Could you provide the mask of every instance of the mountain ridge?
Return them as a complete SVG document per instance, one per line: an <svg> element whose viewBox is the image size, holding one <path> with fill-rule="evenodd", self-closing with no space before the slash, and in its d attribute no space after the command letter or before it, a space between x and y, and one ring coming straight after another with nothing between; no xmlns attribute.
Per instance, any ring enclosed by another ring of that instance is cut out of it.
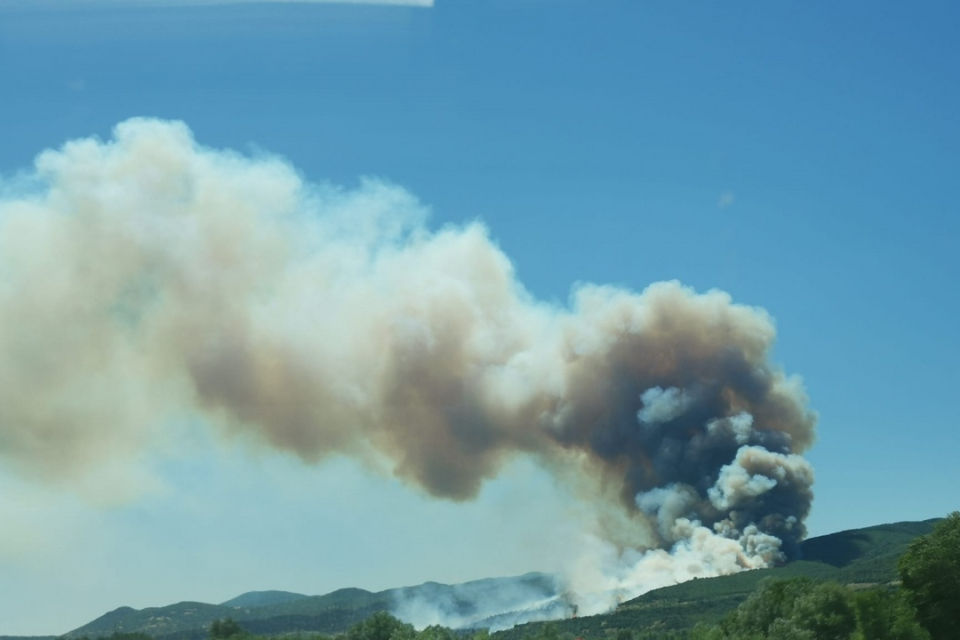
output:
<svg viewBox="0 0 960 640"><path fill-rule="evenodd" d="M277 590L267 590L265 591L254 591L246 592L227 601L220 603L220 606L235 608L254 608L292 602L310 597L306 595L292 592Z"/></svg>
<svg viewBox="0 0 960 640"><path fill-rule="evenodd" d="M202 640L213 620L231 617L250 633L269 634L305 631L336 634L377 611L389 611L408 621L421 603L461 628L510 627L497 632L498 640L516 640L542 622L532 622L511 626L511 615L534 610L544 617L567 616L569 606L561 598L561 587L553 575L532 571L521 576L480 579L452 585L432 581L376 592L350 587L315 596L283 591L248 591L219 604L184 602L138 610L127 606L119 607L59 637L68 640L107 636L115 632L142 632L160 640ZM912 539L931 531L938 518L921 521L904 521L846 530L811 538L800 544L800 558L781 567L743 572L734 575L694 580L657 589L620 604L614 611L598 616L555 620L560 629L584 637L596 637L621 624L647 624L658 615L664 628L686 628L692 603L704 613L695 620L707 621L738 605L763 578L804 576L855 585L884 584L897 580L896 560ZM0 635L0 640L50 640L50 636L27 638ZM493 602L497 607L484 609L481 601ZM426 620L420 626L439 622Z"/></svg>

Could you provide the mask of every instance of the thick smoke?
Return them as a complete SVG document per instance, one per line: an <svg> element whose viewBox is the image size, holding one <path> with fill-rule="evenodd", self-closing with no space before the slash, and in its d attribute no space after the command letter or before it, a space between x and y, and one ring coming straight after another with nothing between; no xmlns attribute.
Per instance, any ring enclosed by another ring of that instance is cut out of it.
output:
<svg viewBox="0 0 960 640"><path fill-rule="evenodd" d="M479 223L430 231L424 225L424 209L401 188L370 179L353 191L308 184L285 162L271 157L249 158L199 147L184 124L133 119L117 126L113 141L79 140L39 156L35 171L6 185L0 208L0 460L27 477L63 483L160 445L174 421L201 416L220 434L245 437L315 463L332 454L350 454L440 498L468 500L514 456L531 455L593 506L601 549L569 579L575 592L634 594L652 584L769 565L782 559L802 537L811 501L812 471L799 454L812 444L815 419L800 385L767 360L776 332L765 311L735 304L719 290L699 295L675 282L655 283L639 294L613 287L581 286L566 309L539 303L517 282L510 262Z"/></svg>

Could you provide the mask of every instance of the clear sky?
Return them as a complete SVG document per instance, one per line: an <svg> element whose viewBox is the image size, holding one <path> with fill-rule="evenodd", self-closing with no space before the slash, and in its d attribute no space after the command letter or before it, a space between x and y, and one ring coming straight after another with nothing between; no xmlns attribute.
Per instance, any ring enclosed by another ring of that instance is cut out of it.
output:
<svg viewBox="0 0 960 640"><path fill-rule="evenodd" d="M563 303L578 282L611 283L639 291L654 281L677 279L697 290L723 289L738 302L765 308L777 321L776 361L803 378L819 421L817 443L808 456L818 474L810 531L813 535L884 522L936 517L958 508L960 434L956 426L960 311L957 177L960 173L960 8L955 2L650 2L631 0L438 0L434 3L237 3L191 2L28 3L0 0L0 173L8 178L30 168L37 153L82 136L109 138L115 124L136 115L183 120L204 146L283 155L307 180L355 186L362 176L379 176L406 188L431 209L430 227L483 220L534 297ZM0 634L62 633L120 605L155 606L182 600L221 601L251 589L278 589L319 594L345 585L376 589L431 580L452 581L556 568L562 537L539 527L567 509L545 474L522 462L488 485L475 504L435 502L343 459L312 468L280 454L253 454L241 446L196 439L190 453L162 463L160 488L126 504L92 505L74 493L31 485L0 460Z"/></svg>

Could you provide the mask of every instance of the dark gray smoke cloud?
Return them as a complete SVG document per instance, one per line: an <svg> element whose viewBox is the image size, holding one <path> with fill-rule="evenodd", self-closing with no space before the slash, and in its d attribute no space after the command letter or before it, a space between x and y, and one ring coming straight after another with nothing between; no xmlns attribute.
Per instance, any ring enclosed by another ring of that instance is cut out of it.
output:
<svg viewBox="0 0 960 640"><path fill-rule="evenodd" d="M406 191L370 180L351 191L305 183L289 165L275 158L249 158L199 147L183 124L133 119L118 126L113 141L79 140L39 156L34 174L7 187L0 208L0 458L28 477L64 483L116 459L134 459L143 449L163 445L172 419L201 415L222 435L242 436L315 463L332 454L352 455L440 498L468 500L514 456L532 456L596 509L599 536L615 544L619 577L597 589L637 591L637 584L684 578L674 570L652 569L660 560L690 553L703 560L703 576L776 563L802 535L811 500L812 471L799 455L813 443L815 422L800 384L768 360L776 331L764 310L734 304L724 292L697 293L674 282L656 283L641 293L594 285L577 288L567 309L538 303L516 279L510 262L479 224L429 231L423 224L424 210ZM638 582L630 571L643 565L646 577Z"/></svg>

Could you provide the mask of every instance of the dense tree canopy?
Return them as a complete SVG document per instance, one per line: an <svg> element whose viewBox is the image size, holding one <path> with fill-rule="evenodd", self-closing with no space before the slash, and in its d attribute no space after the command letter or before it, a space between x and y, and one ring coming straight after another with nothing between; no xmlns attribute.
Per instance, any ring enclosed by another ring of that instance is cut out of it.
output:
<svg viewBox="0 0 960 640"><path fill-rule="evenodd" d="M917 622L914 609L906 600L902 592L884 589L871 589L857 594L854 603L857 615L858 635L855 640L929 640L929 635Z"/></svg>
<svg viewBox="0 0 960 640"><path fill-rule="evenodd" d="M237 636L242 636L245 632L239 624L231 618L227 618L222 620L215 620L211 625L209 633L211 639L220 640Z"/></svg>
<svg viewBox="0 0 960 640"><path fill-rule="evenodd" d="M955 639L960 633L960 512L954 512L936 525L933 532L914 541L900 560L898 568L905 593L917 612L918 622L927 629L934 640Z"/></svg>
<svg viewBox="0 0 960 640"><path fill-rule="evenodd" d="M404 623L386 612L376 612L365 620L350 627L345 635L345 640L409 640L417 635L412 625Z"/></svg>
<svg viewBox="0 0 960 640"><path fill-rule="evenodd" d="M929 640L929 636L918 624L912 607L899 592L886 587L857 591L833 582L819 582L804 578L776 581L765 581L747 600L715 626L700 625L691 632L690 640Z"/></svg>
<svg viewBox="0 0 960 640"><path fill-rule="evenodd" d="M766 581L732 614L725 619L720 628L731 638L754 637L823 640L848 640L856 627L856 615L849 590L835 583L818 583L805 577L781 581Z"/></svg>

